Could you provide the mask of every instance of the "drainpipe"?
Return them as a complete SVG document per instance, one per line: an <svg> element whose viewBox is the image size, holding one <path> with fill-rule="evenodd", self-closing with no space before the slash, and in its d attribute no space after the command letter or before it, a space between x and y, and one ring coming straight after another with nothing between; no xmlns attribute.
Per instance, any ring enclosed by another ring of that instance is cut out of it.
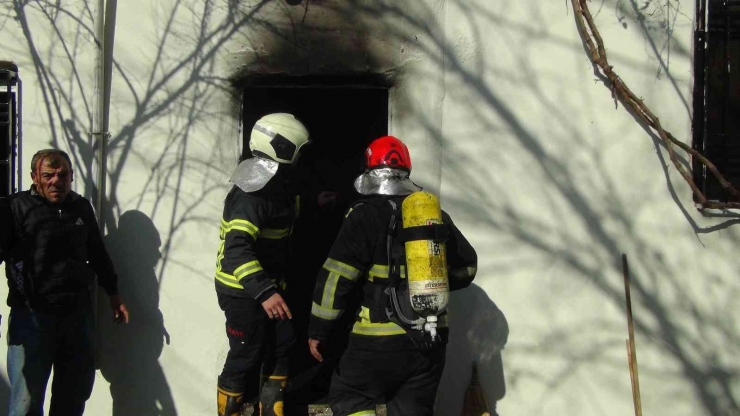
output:
<svg viewBox="0 0 740 416"><path fill-rule="evenodd" d="M91 141L95 156L93 164L95 173L95 178L93 182L97 189L95 196L95 206L101 233L102 235L104 228L104 222L101 217L103 204L104 194L103 186L105 179L105 169L103 164L105 157L104 141L102 122L104 110L104 32L105 0L98 0L98 4L96 16L95 35L96 48L94 89L95 103L93 108L92 117Z"/></svg>
<svg viewBox="0 0 740 416"><path fill-rule="evenodd" d="M107 157L107 142L109 138L109 109L111 86L112 64L117 0L98 0L97 5L95 28L96 48L94 93L95 98L92 116L91 143L95 155L93 163L94 183L97 187L97 193L94 197L100 232L102 237L105 231L105 222L104 207L106 191ZM101 356L101 332L97 330L100 318L99 313L95 313L94 318L96 331L95 364L96 368L100 368ZM93 305L97 305L100 312L99 297L99 290L94 290L92 298Z"/></svg>
<svg viewBox="0 0 740 416"><path fill-rule="evenodd" d="M107 144L110 134L108 130L109 126L109 113L112 69L113 47L114 40L117 0L98 0L98 4L96 16L96 50L94 91L95 99L92 124L91 139L95 153L94 170L96 179L97 193L95 197L95 204L101 235L103 234L105 229L104 206L106 192Z"/></svg>

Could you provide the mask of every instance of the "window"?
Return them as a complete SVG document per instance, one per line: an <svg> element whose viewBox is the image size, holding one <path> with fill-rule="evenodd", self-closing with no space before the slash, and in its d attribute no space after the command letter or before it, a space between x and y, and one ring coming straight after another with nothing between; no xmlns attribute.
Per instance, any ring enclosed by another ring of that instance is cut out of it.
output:
<svg viewBox="0 0 740 416"><path fill-rule="evenodd" d="M19 115L19 94L20 82L18 78L18 67L11 63L0 62L0 197L5 197L17 191L18 187L19 134L20 130L18 125Z"/></svg>
<svg viewBox="0 0 740 416"><path fill-rule="evenodd" d="M697 0L697 28L695 33L694 90L693 146L715 164L724 177L740 190L740 0ZM739 202L724 191L711 173L701 164L694 162L694 179L708 199L726 202Z"/></svg>

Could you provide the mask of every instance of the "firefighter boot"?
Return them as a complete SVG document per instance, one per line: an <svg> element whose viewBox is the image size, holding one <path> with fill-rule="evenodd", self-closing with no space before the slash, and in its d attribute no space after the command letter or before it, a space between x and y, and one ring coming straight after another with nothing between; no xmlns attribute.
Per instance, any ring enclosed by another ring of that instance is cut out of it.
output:
<svg viewBox="0 0 740 416"><path fill-rule="evenodd" d="M262 386L260 394L260 404L261 416L284 416L284 393L287 382L287 376L277 376L273 375L266 380Z"/></svg>
<svg viewBox="0 0 740 416"><path fill-rule="evenodd" d="M219 387L217 389L217 406L218 416L239 416L243 410L244 402L244 393L233 393Z"/></svg>

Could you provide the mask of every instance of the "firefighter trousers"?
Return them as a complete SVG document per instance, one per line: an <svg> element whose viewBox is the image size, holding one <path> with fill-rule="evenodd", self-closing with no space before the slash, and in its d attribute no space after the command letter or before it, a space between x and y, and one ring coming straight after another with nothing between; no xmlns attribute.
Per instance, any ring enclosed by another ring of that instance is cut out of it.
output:
<svg viewBox="0 0 740 416"><path fill-rule="evenodd" d="M259 396L260 376L287 376L289 367L289 352L295 341L291 320L270 320L258 300L230 296L217 292L219 304L226 316L226 331L230 348L224 364L223 370L218 380L219 387L230 392L245 393L244 400L251 401Z"/></svg>
<svg viewBox="0 0 740 416"><path fill-rule="evenodd" d="M436 394L445 364L445 346L441 345L430 350L384 351L371 351L359 349L356 341L350 343L333 375L329 395L329 399L334 416L362 415L375 415L375 405L386 402L388 416L433 416Z"/></svg>

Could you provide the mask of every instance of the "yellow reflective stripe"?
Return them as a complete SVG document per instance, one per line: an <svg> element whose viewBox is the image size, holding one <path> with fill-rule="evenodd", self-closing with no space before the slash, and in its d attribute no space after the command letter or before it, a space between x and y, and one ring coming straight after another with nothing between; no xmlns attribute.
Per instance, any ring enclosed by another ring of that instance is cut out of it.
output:
<svg viewBox="0 0 740 416"><path fill-rule="evenodd" d="M238 281L245 277L249 275L264 270L258 260L254 260L244 264L235 269L233 274Z"/></svg>
<svg viewBox="0 0 740 416"><path fill-rule="evenodd" d="M326 308L314 302L313 301L312 306L311 314L317 317L328 320L333 320L337 319L342 310Z"/></svg>
<svg viewBox="0 0 740 416"><path fill-rule="evenodd" d="M374 278L388 278L389 267L388 265L384 265L374 264L371 268L368 273L368 275L371 279Z"/></svg>
<svg viewBox="0 0 740 416"><path fill-rule="evenodd" d="M322 297L321 306L331 309L333 306L334 301L334 297L340 276L340 275L336 273L330 272L325 283Z"/></svg>
<svg viewBox="0 0 740 416"><path fill-rule="evenodd" d="M260 233L260 237L267 239L281 239L288 236L290 233L290 228L280 229L269 229L265 228Z"/></svg>
<svg viewBox="0 0 740 416"><path fill-rule="evenodd" d="M382 323L356 322L353 327L352 333L363 335L376 336L381 336L402 335L406 333L405 330L393 322Z"/></svg>
<svg viewBox="0 0 740 416"><path fill-rule="evenodd" d="M257 239L260 233L260 231L257 227L250 223L246 221L238 220L233 220L230 225L229 231L236 230L243 231L248 233L255 239Z"/></svg>
<svg viewBox="0 0 740 416"><path fill-rule="evenodd" d="M403 330L404 329L392 322L373 323L370 318L370 309L362 305L359 314L360 321L355 324L355 329L359 323L363 330L368 331L376 331L376 328L391 324L396 327L388 327L394 330L399 329ZM444 313L438 317L438 321L437 328L444 328L448 327L448 313ZM395 335L395 332L393 333L378 334L374 332L372 333L367 333L364 335ZM353 332L358 333L363 333L356 331L353 328Z"/></svg>
<svg viewBox="0 0 740 416"><path fill-rule="evenodd" d="M364 306L361 306L361 310L359 314L359 318L360 317L362 322L370 323L371 322L370 317L370 309Z"/></svg>
<svg viewBox="0 0 740 416"><path fill-rule="evenodd" d="M360 271L352 266L342 262L329 258L328 258L322 267L330 272L338 274L348 279L353 281L357 279L361 273Z"/></svg>
<svg viewBox="0 0 740 416"><path fill-rule="evenodd" d="M221 240L221 242L217 256L217 262L216 267L217 265L217 270L220 271L221 269L221 261L224 257L225 240Z"/></svg>
<svg viewBox="0 0 740 416"><path fill-rule="evenodd" d="M348 416L376 416L376 411L374 410L362 410L362 411L349 414Z"/></svg>
<svg viewBox="0 0 740 416"><path fill-rule="evenodd" d="M238 283L231 280L229 276L221 272L217 272L216 276L215 274L215 279L228 286L239 289L243 289L243 286Z"/></svg>
<svg viewBox="0 0 740 416"><path fill-rule="evenodd" d="M347 218L353 210L354 208L355 207L351 207L347 212L345 215L345 218Z"/></svg>
<svg viewBox="0 0 740 416"><path fill-rule="evenodd" d="M217 390L225 395L233 397L242 396L243 394L242 392L238 393L230 392L219 387L217 387Z"/></svg>
<svg viewBox="0 0 740 416"><path fill-rule="evenodd" d="M389 266L387 265L374 264L368 272L368 280L372 281L376 278L387 279L389 271ZM406 270L405 265L401 265L401 270L400 277L404 279L406 278Z"/></svg>
<svg viewBox="0 0 740 416"><path fill-rule="evenodd" d="M228 280L233 282L238 283L238 281L234 276L227 273L220 271L222 270L217 270L216 275L221 277L223 279Z"/></svg>
<svg viewBox="0 0 740 416"><path fill-rule="evenodd" d="M296 195L295 197L294 216L295 218L299 218L300 216L301 204L301 200L299 195Z"/></svg>
<svg viewBox="0 0 740 416"><path fill-rule="evenodd" d="M222 219L221 230L222 238L225 238L226 233L232 230L237 230L246 232L252 236L255 240L259 237L260 233L260 229L250 222L245 220L235 219L228 222Z"/></svg>

